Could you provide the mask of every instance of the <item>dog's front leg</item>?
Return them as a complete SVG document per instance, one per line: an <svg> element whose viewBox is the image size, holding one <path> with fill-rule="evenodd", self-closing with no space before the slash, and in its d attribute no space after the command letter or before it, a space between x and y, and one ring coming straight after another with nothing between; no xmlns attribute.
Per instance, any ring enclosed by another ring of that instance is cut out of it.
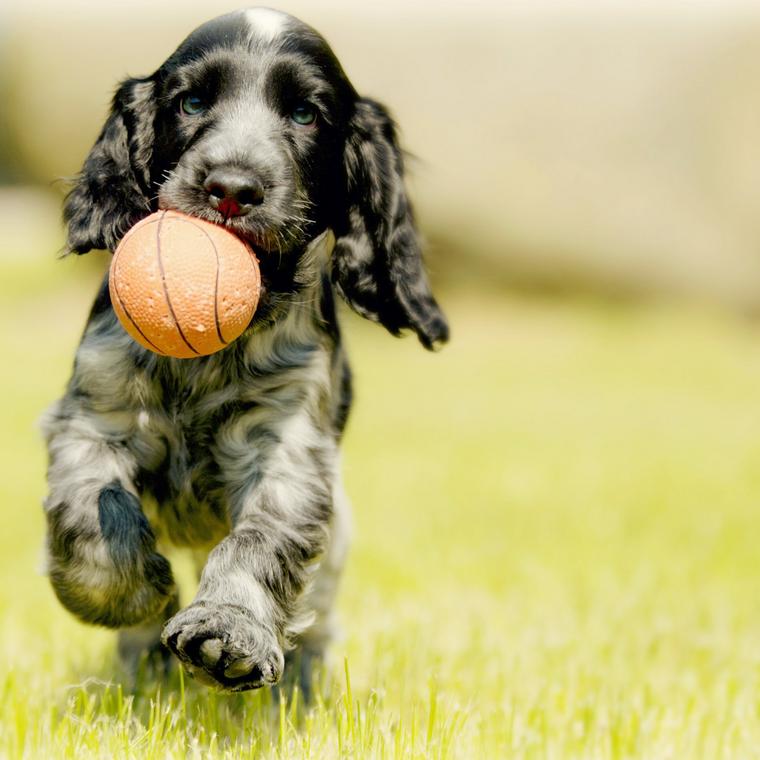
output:
<svg viewBox="0 0 760 760"><path fill-rule="evenodd" d="M252 446L247 464L243 464L239 448L226 474L233 516L233 531L212 550L203 569L196 598L168 622L161 638L197 679L226 690L239 691L273 685L281 678L284 664L283 652L299 624L298 603L307 582L310 566L325 548L330 515L333 452L325 450L333 444L315 430L305 416L293 425L301 435L278 435L269 453Z"/></svg>
<svg viewBox="0 0 760 760"><path fill-rule="evenodd" d="M155 537L138 501L134 484L135 462L127 448L113 432L110 421L77 406L68 397L54 407L44 421L49 453L48 481L49 494L46 500L48 572L54 591L63 605L84 621L116 628L137 625L157 618L176 595L170 564L155 549Z"/></svg>

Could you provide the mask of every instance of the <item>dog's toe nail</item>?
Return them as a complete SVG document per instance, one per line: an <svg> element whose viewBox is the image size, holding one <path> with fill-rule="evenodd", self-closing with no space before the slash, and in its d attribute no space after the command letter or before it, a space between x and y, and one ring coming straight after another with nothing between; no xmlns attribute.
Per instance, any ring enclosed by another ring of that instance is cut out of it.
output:
<svg viewBox="0 0 760 760"><path fill-rule="evenodd" d="M165 630L162 634L161 639L161 643L166 647L171 650L176 650L176 634L170 632Z"/></svg>
<svg viewBox="0 0 760 760"><path fill-rule="evenodd" d="M239 678L249 673L253 668L255 663L252 658L243 658L231 662L224 671L224 675L228 678Z"/></svg>
<svg viewBox="0 0 760 760"><path fill-rule="evenodd" d="M283 666L282 657L273 656L266 661L262 667L262 674L264 681L270 684L274 684L278 682L280 678Z"/></svg>
<svg viewBox="0 0 760 760"><path fill-rule="evenodd" d="M221 639L206 639L200 647L200 654L203 664L207 667L212 667L218 663L223 651L223 645Z"/></svg>
<svg viewBox="0 0 760 760"><path fill-rule="evenodd" d="M191 625L180 629L175 635L170 638L171 643L173 648L181 655L189 656L189 650L197 646L198 638L196 628Z"/></svg>

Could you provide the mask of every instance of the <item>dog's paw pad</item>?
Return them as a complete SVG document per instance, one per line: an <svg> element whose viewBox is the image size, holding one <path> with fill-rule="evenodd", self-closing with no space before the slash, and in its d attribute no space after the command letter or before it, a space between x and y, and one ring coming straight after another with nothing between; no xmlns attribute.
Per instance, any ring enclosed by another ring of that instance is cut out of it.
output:
<svg viewBox="0 0 760 760"><path fill-rule="evenodd" d="M283 670L283 656L278 652L261 661L253 657L248 657L230 661L224 671L225 678L238 679L248 676L247 680L258 682L269 685L273 685L279 681Z"/></svg>
<svg viewBox="0 0 760 760"><path fill-rule="evenodd" d="M225 677L232 679L236 679L249 674L256 666L255 660L251 657L235 660L234 660L225 668L224 673Z"/></svg>
<svg viewBox="0 0 760 760"><path fill-rule="evenodd" d="M179 612L164 627L161 640L183 663L187 671L199 681L231 691L239 691L273 685L279 681L284 667L284 656L271 630L257 623L249 611L233 605L210 605L206 603L193 605Z"/></svg>
<svg viewBox="0 0 760 760"><path fill-rule="evenodd" d="M206 639L201 645L199 649L200 657L205 667L213 668L218 663L223 653L223 643L219 638L213 639Z"/></svg>

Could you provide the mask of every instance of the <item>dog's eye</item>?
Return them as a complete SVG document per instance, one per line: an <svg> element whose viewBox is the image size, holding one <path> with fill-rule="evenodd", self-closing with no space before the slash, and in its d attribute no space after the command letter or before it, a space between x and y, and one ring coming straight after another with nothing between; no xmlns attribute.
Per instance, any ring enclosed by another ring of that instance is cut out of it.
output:
<svg viewBox="0 0 760 760"><path fill-rule="evenodd" d="M307 102L300 102L291 110L291 119L297 124L301 126L308 126L314 124L317 117L316 108Z"/></svg>
<svg viewBox="0 0 760 760"><path fill-rule="evenodd" d="M206 110L206 104L200 97L191 94L191 95L184 95L180 101L180 109L183 114L190 116L198 115Z"/></svg>

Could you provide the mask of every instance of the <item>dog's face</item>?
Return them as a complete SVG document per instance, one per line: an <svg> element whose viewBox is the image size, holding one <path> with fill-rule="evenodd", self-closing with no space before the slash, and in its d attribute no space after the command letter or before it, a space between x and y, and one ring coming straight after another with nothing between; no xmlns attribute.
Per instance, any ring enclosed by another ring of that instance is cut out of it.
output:
<svg viewBox="0 0 760 760"><path fill-rule="evenodd" d="M304 256L308 243L329 227L337 237L330 268L336 289L358 313L383 324L394 334L412 327L427 347L447 338L447 325L431 294L422 265L417 235L403 181L403 163L393 124L381 105L358 96L323 37L297 19L269 9L252 9L218 17L195 30L151 77L126 80L116 93L112 112L65 204L69 250L82 254L92 248L113 249L130 226L157 208L172 208L227 226L254 246L260 259L265 296L258 314L271 314L275 303L280 308L319 272L303 272L304 267L325 266Z"/></svg>
<svg viewBox="0 0 760 760"><path fill-rule="evenodd" d="M334 200L341 189L331 168L340 164L347 123L356 95L325 42L302 23L274 11L258 9L211 21L192 34L159 70L154 78L157 138L151 178L158 187L159 206L176 209L231 227L264 254L288 254L302 247L317 232L331 224L331 210L325 200Z"/></svg>

